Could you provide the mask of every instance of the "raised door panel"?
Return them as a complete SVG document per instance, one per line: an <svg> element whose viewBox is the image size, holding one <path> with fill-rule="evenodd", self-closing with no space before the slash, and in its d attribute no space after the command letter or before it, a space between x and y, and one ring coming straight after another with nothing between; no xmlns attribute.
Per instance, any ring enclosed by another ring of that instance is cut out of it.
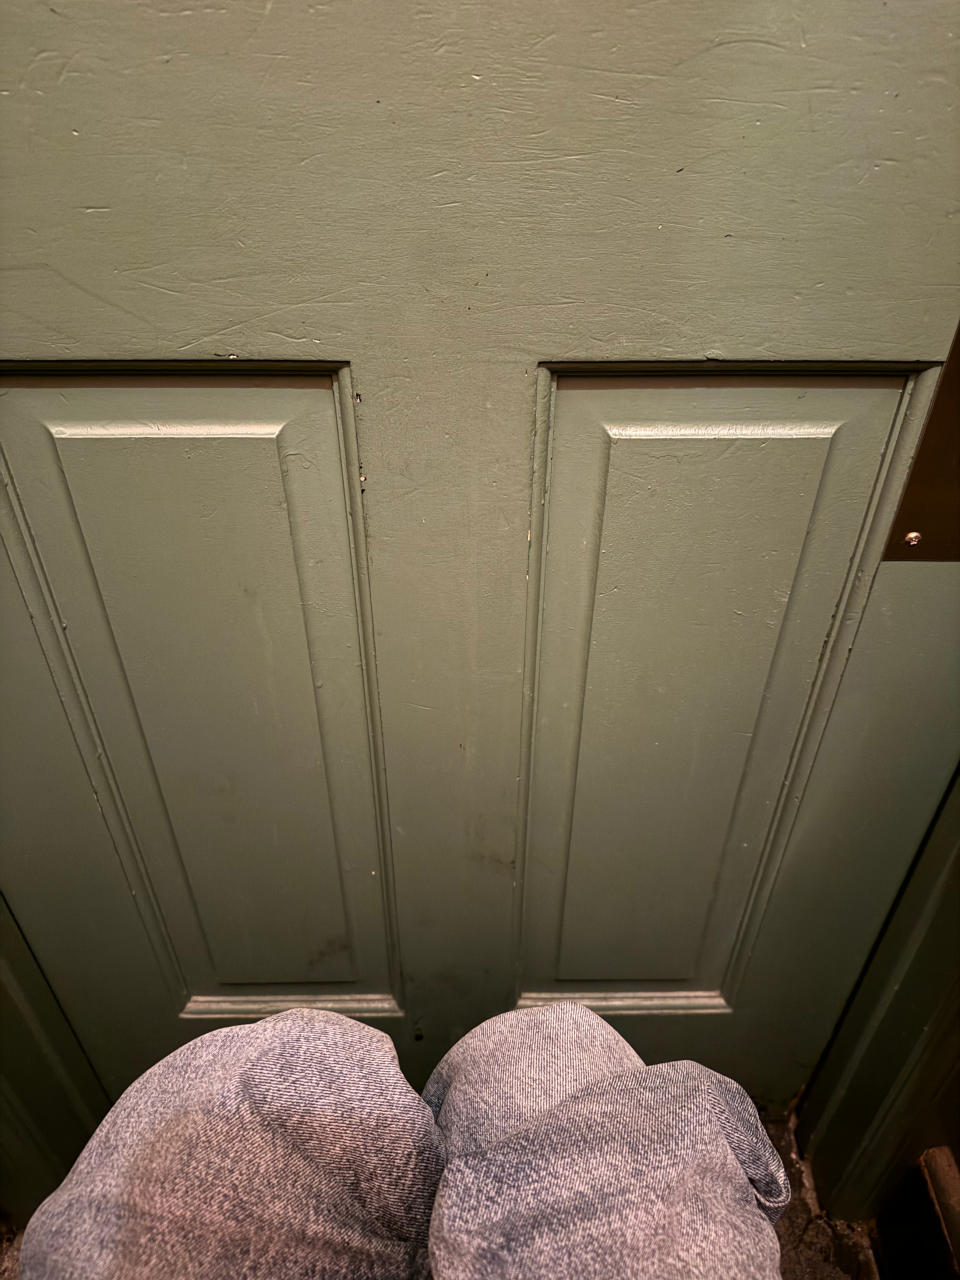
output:
<svg viewBox="0 0 960 1280"><path fill-rule="evenodd" d="M348 980L353 974L308 651L278 450L280 426L162 430L114 425L99 427L53 426L57 448L218 977L224 983Z"/></svg>
<svg viewBox="0 0 960 1280"><path fill-rule="evenodd" d="M539 548L538 638L527 838L521 1003L572 995L648 1013L729 1012L735 1003L737 976L762 912L770 849L782 793L869 511L904 380L759 377L594 379L558 378L549 435L542 544Z"/></svg>
<svg viewBox="0 0 960 1280"><path fill-rule="evenodd" d="M795 432L734 427L705 436L698 427L616 427L610 430L582 717L558 970L560 979L692 980L713 886L833 429L817 425Z"/></svg>
<svg viewBox="0 0 960 1280"><path fill-rule="evenodd" d="M177 384L133 380L11 387L2 426L24 574L53 610L70 659L75 697L92 724L127 855L142 877L167 965L183 976L188 1017L242 1015L312 1000L358 1011L395 1012L389 872L372 744L376 735L375 683L361 613L362 577L336 385L329 377L288 381L197 378Z"/></svg>

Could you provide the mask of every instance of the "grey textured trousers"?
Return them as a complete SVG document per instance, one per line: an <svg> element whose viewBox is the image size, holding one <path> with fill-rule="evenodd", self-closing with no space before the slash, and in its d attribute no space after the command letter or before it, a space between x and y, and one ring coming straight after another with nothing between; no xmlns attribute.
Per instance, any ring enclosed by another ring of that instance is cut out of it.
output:
<svg viewBox="0 0 960 1280"><path fill-rule="evenodd" d="M759 1280L779 1276L779 1250L772 1223L790 1198L786 1174L741 1086L692 1062L647 1067L616 1032L582 1005L566 1004L503 1014L476 1028L445 1055L420 1098L406 1083L387 1035L338 1014L296 1009L251 1025L210 1032L169 1056L134 1083L111 1109L61 1186L39 1208L26 1229L21 1254L22 1280L392 1280L433 1275L438 1280L502 1277Z"/></svg>

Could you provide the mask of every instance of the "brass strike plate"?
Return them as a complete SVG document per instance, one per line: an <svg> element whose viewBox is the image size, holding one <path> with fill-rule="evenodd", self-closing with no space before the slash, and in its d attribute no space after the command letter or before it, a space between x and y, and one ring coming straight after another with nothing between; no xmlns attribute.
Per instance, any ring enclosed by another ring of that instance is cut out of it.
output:
<svg viewBox="0 0 960 1280"><path fill-rule="evenodd" d="M960 561L960 333L958 329L939 379L922 437L884 553L884 560Z"/></svg>

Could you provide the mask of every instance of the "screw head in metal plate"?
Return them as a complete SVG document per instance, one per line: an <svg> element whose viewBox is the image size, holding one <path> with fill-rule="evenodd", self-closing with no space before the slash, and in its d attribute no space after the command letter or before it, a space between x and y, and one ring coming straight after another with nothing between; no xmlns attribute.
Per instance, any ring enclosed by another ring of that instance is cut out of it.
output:
<svg viewBox="0 0 960 1280"><path fill-rule="evenodd" d="M912 531L907 533L904 539L906 544L912 547L917 545L920 543L922 536L920 532L916 531Z"/></svg>

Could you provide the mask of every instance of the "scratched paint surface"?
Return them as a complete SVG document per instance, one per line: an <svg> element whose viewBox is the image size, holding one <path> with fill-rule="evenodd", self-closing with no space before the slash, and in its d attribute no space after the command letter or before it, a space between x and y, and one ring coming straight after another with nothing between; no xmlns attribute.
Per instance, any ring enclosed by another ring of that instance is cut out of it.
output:
<svg viewBox="0 0 960 1280"><path fill-rule="evenodd" d="M471 994L464 1021L500 1004L508 987L510 868L516 802L534 378L538 360L695 358L942 359L959 302L956 8L945 0L914 6L882 0L768 0L552 2L205 0L10 0L3 15L3 356L14 358L250 357L348 359L363 402L358 407L398 888L413 998L436 990L436 972L446 971L446 995Z"/></svg>
<svg viewBox="0 0 960 1280"><path fill-rule="evenodd" d="M36 3L16 0L4 8L5 263L10 272L3 352L8 356L349 355L366 364L387 339L389 358L476 353L505 365L548 356L942 356L957 305L956 10L949 2L925 3L922 22L909 7L869 0L850 3L644 3L305 3L271 0Z"/></svg>

